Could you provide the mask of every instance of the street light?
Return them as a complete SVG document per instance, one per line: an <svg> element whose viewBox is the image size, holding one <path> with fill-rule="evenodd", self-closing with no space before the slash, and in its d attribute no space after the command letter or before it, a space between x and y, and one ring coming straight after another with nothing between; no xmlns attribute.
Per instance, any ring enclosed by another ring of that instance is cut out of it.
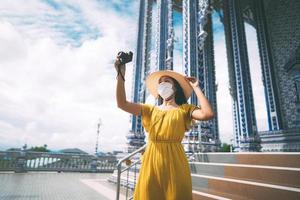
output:
<svg viewBox="0 0 300 200"><path fill-rule="evenodd" d="M98 142L100 131L100 127L102 124L101 118L100 117L97 125L97 137L96 141L95 154L97 157L98 149Z"/></svg>
<svg viewBox="0 0 300 200"><path fill-rule="evenodd" d="M230 152L234 151L233 150L233 143L234 139L232 137L230 140Z"/></svg>

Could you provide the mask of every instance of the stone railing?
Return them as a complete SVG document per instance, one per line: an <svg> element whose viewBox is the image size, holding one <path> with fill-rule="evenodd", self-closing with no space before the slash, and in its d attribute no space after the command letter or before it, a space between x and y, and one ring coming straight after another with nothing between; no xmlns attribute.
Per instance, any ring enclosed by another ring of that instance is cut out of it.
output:
<svg viewBox="0 0 300 200"><path fill-rule="evenodd" d="M98 157L91 155L80 154L60 153L40 152L18 151L0 151L0 171L13 171L17 172L38 171L55 171L62 172L66 171L71 172L103 172L112 173L116 167L117 161L115 156L102 156Z"/></svg>

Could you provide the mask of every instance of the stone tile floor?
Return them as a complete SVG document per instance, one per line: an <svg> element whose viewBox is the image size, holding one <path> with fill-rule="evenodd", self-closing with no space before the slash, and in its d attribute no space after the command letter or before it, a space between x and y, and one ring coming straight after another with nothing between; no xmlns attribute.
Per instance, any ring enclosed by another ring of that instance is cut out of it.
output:
<svg viewBox="0 0 300 200"><path fill-rule="evenodd" d="M115 187L109 184L106 180L111 174L105 173L68 173L46 172L11 173L0 173L0 200L71 200L100 200L115 199Z"/></svg>

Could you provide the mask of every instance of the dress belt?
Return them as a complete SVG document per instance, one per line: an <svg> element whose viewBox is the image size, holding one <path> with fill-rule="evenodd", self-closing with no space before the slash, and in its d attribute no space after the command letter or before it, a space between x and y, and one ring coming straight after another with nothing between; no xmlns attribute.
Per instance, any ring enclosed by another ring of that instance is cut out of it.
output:
<svg viewBox="0 0 300 200"><path fill-rule="evenodd" d="M175 140L149 140L150 142L155 143L181 143L181 141Z"/></svg>

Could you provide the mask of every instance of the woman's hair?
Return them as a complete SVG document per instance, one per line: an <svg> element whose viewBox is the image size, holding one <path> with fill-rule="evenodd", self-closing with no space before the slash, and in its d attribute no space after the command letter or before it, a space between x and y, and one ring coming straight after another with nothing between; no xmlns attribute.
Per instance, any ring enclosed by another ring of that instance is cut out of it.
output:
<svg viewBox="0 0 300 200"><path fill-rule="evenodd" d="M173 80L174 84L175 89L176 87L175 96L175 100L176 104L181 105L187 103L187 101L182 88L176 79L172 78L173 77L167 76L169 77ZM163 103L163 99L159 94L158 96L158 105L160 105Z"/></svg>

